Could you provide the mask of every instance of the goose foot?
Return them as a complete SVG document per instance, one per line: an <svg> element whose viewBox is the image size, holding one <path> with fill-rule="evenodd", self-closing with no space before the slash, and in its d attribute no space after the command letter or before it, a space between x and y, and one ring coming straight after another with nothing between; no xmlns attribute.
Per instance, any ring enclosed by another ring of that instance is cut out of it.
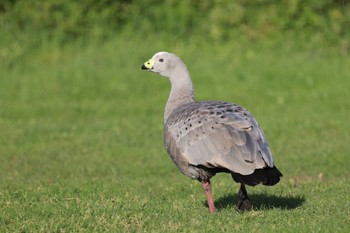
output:
<svg viewBox="0 0 350 233"><path fill-rule="evenodd" d="M241 184L240 189L238 193L238 198L236 208L240 211L248 211L252 209L252 205L248 197L246 189L244 184Z"/></svg>

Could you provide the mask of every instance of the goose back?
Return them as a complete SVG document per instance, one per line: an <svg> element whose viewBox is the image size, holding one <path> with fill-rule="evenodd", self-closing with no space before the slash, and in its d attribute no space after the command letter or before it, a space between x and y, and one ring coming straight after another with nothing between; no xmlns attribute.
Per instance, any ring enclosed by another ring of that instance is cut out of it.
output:
<svg viewBox="0 0 350 233"><path fill-rule="evenodd" d="M214 101L205 101L203 102L193 102L181 105L172 112L165 123L164 132L164 143L168 153L176 165L182 173L194 179L204 180L209 179L217 172L224 171L238 173L244 175L248 175L253 173L255 169L260 169L268 166L273 167L273 158L264 134L259 125L252 115L245 109L239 105L226 102Z"/></svg>

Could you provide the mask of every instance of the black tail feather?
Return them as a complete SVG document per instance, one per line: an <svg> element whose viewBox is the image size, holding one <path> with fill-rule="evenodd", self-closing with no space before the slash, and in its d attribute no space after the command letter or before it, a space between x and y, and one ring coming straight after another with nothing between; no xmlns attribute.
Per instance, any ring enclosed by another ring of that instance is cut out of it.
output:
<svg viewBox="0 0 350 233"><path fill-rule="evenodd" d="M242 183L250 186L254 186L261 183L265 185L271 186L276 184L280 181L280 177L282 177L283 176L281 172L274 166L273 168L269 167L267 167L260 169L256 169L252 174L246 175L242 175L237 173L231 172L231 175L235 182Z"/></svg>

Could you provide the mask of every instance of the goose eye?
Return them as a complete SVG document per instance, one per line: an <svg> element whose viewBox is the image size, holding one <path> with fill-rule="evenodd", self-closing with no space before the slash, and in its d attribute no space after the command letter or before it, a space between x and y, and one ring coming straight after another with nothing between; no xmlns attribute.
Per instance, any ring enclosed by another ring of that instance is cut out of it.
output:
<svg viewBox="0 0 350 233"><path fill-rule="evenodd" d="M159 58L159 62L163 62L165 60L161 58L160 60Z"/></svg>

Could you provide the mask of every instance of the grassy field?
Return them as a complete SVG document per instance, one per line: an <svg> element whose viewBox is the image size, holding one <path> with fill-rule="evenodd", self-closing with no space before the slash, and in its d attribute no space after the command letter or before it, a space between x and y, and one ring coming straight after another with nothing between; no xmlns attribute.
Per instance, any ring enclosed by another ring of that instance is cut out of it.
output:
<svg viewBox="0 0 350 233"><path fill-rule="evenodd" d="M3 56L0 69L0 232L190 232L347 232L350 227L350 156L350 91L350 57L325 49L295 49L291 46L239 44L210 45L203 43L168 43L155 39L116 39L105 43L69 44L63 48L48 44L39 49L21 52L17 57ZM198 100L225 100L243 105L258 119L267 136L277 165L285 176L277 186L248 188L254 207L252 212L239 213L234 210L238 187L227 174L219 174L212 179L213 193L218 212L214 215L209 214L204 193L199 182L191 180L181 174L173 164L163 148L163 109L169 93L169 82L157 75L141 71L141 64L161 49L175 52L184 59L192 75Z"/></svg>

